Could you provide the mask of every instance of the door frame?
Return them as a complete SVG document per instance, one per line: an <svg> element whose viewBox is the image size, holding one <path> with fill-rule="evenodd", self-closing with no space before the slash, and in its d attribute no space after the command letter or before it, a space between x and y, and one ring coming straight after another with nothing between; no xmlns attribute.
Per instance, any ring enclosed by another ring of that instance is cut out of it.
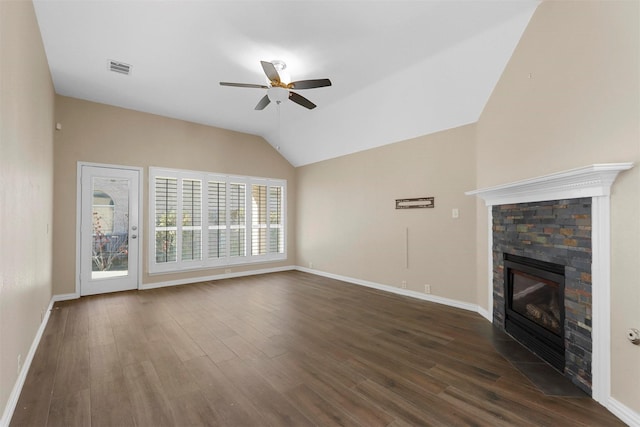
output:
<svg viewBox="0 0 640 427"><path fill-rule="evenodd" d="M82 248L81 241L82 200L82 169L84 166L109 168L114 169L119 169L138 172L138 184L139 188L138 195L138 239L139 249L137 268L138 272L137 277L137 289L141 289L142 281L142 271L144 251L143 234L143 199L144 190L143 186L144 178L144 167L138 167L78 161L76 177L77 182L76 197L76 220L75 224L76 238L75 294L76 299L81 296L81 264L82 266L81 253Z"/></svg>

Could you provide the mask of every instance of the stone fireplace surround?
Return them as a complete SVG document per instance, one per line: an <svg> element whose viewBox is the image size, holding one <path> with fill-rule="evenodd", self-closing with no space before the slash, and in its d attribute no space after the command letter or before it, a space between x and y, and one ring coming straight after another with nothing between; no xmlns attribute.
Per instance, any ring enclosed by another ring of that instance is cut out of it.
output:
<svg viewBox="0 0 640 427"><path fill-rule="evenodd" d="M565 312L563 328L564 344L564 364L560 369L573 383L587 393L591 395L591 362L592 348L591 325L592 292L591 279L592 250L591 235L591 198L575 198L562 200L496 205L492 208L493 229L493 324L504 331L506 327L505 321L504 254L521 256L540 261L555 263L564 267L564 290L562 304Z"/></svg>
<svg viewBox="0 0 640 427"><path fill-rule="evenodd" d="M493 207L506 205L586 198L591 198L591 215L592 227L591 234L592 256L591 262L592 308L591 330L592 344L591 372L592 382L591 392L593 399L605 405L610 395L610 355L611 351L610 336L610 196L611 186L620 172L632 168L634 163L611 163L593 165L520 181L467 192L465 194L478 196L484 200L488 209L489 255L487 262L489 277L488 307L492 310L494 306L493 247ZM495 321L491 313L490 321Z"/></svg>

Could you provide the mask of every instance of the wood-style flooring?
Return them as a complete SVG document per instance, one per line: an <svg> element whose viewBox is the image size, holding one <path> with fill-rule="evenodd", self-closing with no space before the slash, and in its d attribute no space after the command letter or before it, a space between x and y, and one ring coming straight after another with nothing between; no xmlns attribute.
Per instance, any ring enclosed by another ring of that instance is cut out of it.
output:
<svg viewBox="0 0 640 427"><path fill-rule="evenodd" d="M142 291L121 292L56 303L30 369L10 425L15 426L327 426L615 426L624 424L590 398L549 397L542 393L496 351L491 342L496 330L478 314L295 271L285 272Z"/></svg>

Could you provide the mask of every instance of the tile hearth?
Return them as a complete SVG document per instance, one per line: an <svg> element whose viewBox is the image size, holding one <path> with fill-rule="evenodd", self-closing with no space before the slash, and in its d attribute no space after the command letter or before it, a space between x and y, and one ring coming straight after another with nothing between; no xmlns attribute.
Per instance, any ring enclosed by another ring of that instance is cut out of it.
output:
<svg viewBox="0 0 640 427"><path fill-rule="evenodd" d="M495 349L508 361L515 367L539 390L543 393L549 396L564 397L585 397L588 395L569 380L569 379L532 353L526 348L498 328L494 328L494 333L492 337L492 343Z"/></svg>

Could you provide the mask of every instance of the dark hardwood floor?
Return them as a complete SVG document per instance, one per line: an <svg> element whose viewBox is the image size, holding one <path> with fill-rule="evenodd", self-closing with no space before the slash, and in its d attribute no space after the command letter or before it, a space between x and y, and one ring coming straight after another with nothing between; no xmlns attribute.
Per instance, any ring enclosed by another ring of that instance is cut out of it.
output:
<svg viewBox="0 0 640 427"><path fill-rule="evenodd" d="M615 426L624 424L590 398L551 397L542 393L493 347L496 330L478 314L293 271L143 291L133 291L88 297L55 304L14 413L11 426L180 426L199 425L222 426L431 426Z"/></svg>

